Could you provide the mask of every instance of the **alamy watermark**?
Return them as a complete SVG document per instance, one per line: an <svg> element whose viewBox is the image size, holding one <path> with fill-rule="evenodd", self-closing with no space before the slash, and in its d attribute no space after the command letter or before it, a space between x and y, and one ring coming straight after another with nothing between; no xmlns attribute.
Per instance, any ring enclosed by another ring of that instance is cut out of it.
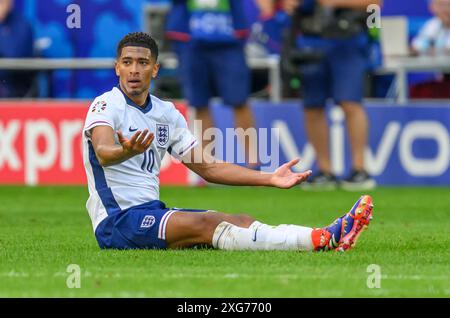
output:
<svg viewBox="0 0 450 318"><path fill-rule="evenodd" d="M66 24L67 28L72 29L80 29L81 27L81 7L77 4L69 4L66 8L66 13L70 13L69 14L66 20Z"/></svg>
<svg viewBox="0 0 450 318"><path fill-rule="evenodd" d="M366 284L369 289L377 289L381 288L381 279L382 277L381 272L381 268L379 265L375 264L370 264L367 268L366 270L369 274L367 278Z"/></svg>
<svg viewBox="0 0 450 318"><path fill-rule="evenodd" d="M367 19L367 27L370 29L376 28L379 29L381 28L381 7L376 4L372 4L367 7L367 13L371 13L370 14Z"/></svg>
<svg viewBox="0 0 450 318"><path fill-rule="evenodd" d="M81 288L81 269L79 265L77 264L71 264L67 266L66 271L69 274L66 280L66 286L70 289L74 289L74 288L78 289Z"/></svg>
<svg viewBox="0 0 450 318"><path fill-rule="evenodd" d="M280 163L279 148L280 141L279 128L258 128L249 128L245 130L241 128L226 128L225 132L220 129L213 127L203 130L202 124L202 120L194 120L193 128L199 144L192 150L192 155L183 157L183 162L188 163L217 163L230 162L238 164L251 165L260 167L262 171L270 172L279 167ZM175 136L185 134L184 128L173 132ZM179 157L184 156L183 149L179 149L178 152Z"/></svg>
<svg viewBox="0 0 450 318"><path fill-rule="evenodd" d="M69 14L66 20L66 24L67 28L72 29L81 29L81 9L80 5L76 4L69 4L66 8L66 13ZM369 29L376 28L381 29L381 7L376 4L370 4L367 8L366 12L370 14L367 19L367 26Z"/></svg>

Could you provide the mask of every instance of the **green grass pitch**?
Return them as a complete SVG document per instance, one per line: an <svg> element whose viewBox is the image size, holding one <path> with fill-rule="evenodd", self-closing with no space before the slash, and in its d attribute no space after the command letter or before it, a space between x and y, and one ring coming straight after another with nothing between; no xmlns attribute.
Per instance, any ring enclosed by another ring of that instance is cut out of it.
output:
<svg viewBox="0 0 450 318"><path fill-rule="evenodd" d="M0 297L283 297L450 297L450 238L448 234L450 221L450 188L380 188L370 193L375 200L374 218L369 229L361 237L356 247L347 253L254 252L230 252L215 250L184 250L172 251L138 250L131 251L101 250L97 246L85 206L88 190L84 187L0 187ZM360 194L340 191L324 192L306 192L299 189L284 190L265 188L241 188L225 187L191 188L163 187L160 198L170 206L193 208L209 208L231 213L247 213L268 224L292 223L310 226L325 226L351 207ZM66 268L71 264L78 264L81 270L80 288L68 288L66 282L70 274ZM378 265L381 273L380 288L369 288L367 282L373 282L374 272L366 271L371 264Z"/></svg>

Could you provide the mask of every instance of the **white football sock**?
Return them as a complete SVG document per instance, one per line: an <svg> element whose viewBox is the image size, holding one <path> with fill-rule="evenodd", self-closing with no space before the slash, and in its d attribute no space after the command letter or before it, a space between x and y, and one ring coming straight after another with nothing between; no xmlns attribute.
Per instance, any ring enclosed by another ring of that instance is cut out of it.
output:
<svg viewBox="0 0 450 318"><path fill-rule="evenodd" d="M300 225L286 224L282 224L275 226L270 225L262 223L258 221L254 221L249 227L250 229L254 229L259 227L270 228L275 228L283 230L290 229L296 229L300 230L309 229L308 227L298 226Z"/></svg>
<svg viewBox="0 0 450 318"><path fill-rule="evenodd" d="M253 229L258 228L271 229L275 229L283 231L293 232L298 234L299 243L300 247L300 250L313 250L313 245L311 236L312 228L291 224L282 224L275 226L268 225L258 221L254 221L249 228Z"/></svg>
<svg viewBox="0 0 450 318"><path fill-rule="evenodd" d="M258 222L252 223L249 228L244 228L236 226L227 222L222 222L217 227L214 233L212 243L213 247L226 250L292 250L309 251L313 250L313 246L311 236L312 228L284 225L280 227L274 227Z"/></svg>

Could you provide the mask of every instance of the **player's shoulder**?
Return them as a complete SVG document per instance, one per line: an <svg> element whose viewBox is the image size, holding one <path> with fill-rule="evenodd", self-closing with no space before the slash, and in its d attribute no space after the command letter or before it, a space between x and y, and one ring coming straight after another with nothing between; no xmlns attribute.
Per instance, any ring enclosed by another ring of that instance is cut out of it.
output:
<svg viewBox="0 0 450 318"><path fill-rule="evenodd" d="M121 109L125 108L126 104L126 101L122 94L118 88L114 87L114 88L96 97L92 103L92 107L106 107L114 109Z"/></svg>
<svg viewBox="0 0 450 318"><path fill-rule="evenodd" d="M163 100L154 95L150 95L151 97L151 101L154 107L158 108L164 111L169 111L175 109L175 105L170 101Z"/></svg>
<svg viewBox="0 0 450 318"><path fill-rule="evenodd" d="M152 106L159 117L165 117L168 121L176 120L178 117L179 112L176 108L173 102L163 100L153 95L150 95L151 97Z"/></svg>

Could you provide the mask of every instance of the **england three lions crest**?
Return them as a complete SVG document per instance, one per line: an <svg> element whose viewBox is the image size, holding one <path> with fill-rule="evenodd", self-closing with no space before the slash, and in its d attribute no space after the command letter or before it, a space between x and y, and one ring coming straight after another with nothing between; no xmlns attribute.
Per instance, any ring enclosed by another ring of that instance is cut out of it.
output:
<svg viewBox="0 0 450 318"><path fill-rule="evenodd" d="M156 136L157 144L158 146L163 147L168 143L169 139L169 126L164 124L157 124L156 127Z"/></svg>

